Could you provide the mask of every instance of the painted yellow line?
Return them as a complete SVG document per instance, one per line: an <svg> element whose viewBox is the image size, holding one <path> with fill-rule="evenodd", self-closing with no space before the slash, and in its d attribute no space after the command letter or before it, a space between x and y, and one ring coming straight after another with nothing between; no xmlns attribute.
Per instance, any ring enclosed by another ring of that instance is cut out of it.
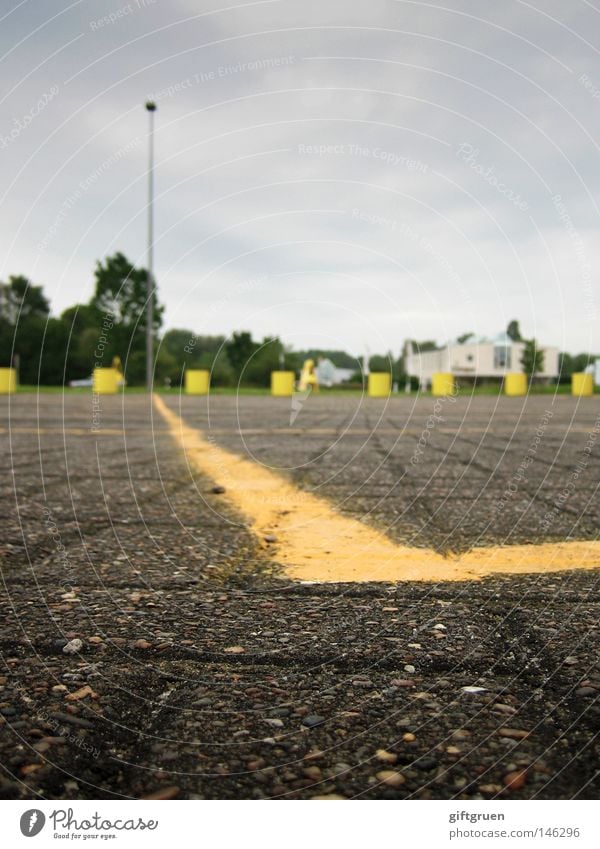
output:
<svg viewBox="0 0 600 849"><path fill-rule="evenodd" d="M341 515L326 500L300 490L283 477L248 459L232 454L206 438L197 430L187 426L179 416L169 409L160 396L154 395L154 405L167 423L173 436L183 449L190 465L226 488L226 496L246 519L264 547L292 578L324 582L375 581L453 581L477 579L496 573L517 574L600 567L600 542L572 542L480 548L461 555L445 557L431 550L397 545L383 534L358 521ZM277 537L274 543L267 543L264 537Z"/></svg>

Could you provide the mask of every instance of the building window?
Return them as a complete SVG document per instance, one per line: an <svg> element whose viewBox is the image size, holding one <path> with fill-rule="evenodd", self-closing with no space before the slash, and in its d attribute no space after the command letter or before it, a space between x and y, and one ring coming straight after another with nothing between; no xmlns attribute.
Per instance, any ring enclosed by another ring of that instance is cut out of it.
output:
<svg viewBox="0 0 600 849"><path fill-rule="evenodd" d="M511 351L509 346L494 346L494 368L499 369L510 368L511 364Z"/></svg>

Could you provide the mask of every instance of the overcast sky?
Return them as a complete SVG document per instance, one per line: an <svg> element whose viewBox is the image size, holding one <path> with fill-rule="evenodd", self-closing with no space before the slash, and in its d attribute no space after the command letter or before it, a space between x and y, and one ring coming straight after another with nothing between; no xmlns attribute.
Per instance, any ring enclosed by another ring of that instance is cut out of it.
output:
<svg viewBox="0 0 600 849"><path fill-rule="evenodd" d="M494 336L516 317L525 335L573 352L600 349L599 225L600 181L600 10L587 0L405 2L399 0L265 0L238 4L187 0L79 0L71 3L24 0L1 4L0 36L2 109L0 113L1 278L23 272L47 290L55 313L92 295L94 261L119 249L140 266L146 262L147 155L145 98L156 98L156 275L168 327L188 327L198 333L228 333L242 327L258 337L275 333L295 347L345 348L353 352L399 350L405 338L448 340L465 331Z"/></svg>

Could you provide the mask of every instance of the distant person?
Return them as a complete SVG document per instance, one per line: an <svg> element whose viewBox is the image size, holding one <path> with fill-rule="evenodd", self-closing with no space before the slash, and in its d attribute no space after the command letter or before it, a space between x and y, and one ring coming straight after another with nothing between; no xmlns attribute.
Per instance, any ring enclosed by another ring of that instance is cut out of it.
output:
<svg viewBox="0 0 600 849"><path fill-rule="evenodd" d="M112 367L117 373L119 377L118 376L117 386L124 386L126 382L124 377L122 363L120 357L117 355L113 357L111 365Z"/></svg>
<svg viewBox="0 0 600 849"><path fill-rule="evenodd" d="M314 391L318 391L319 387L317 374L315 369L315 365L312 359L305 360L303 365L299 383L299 391L305 391L310 388Z"/></svg>

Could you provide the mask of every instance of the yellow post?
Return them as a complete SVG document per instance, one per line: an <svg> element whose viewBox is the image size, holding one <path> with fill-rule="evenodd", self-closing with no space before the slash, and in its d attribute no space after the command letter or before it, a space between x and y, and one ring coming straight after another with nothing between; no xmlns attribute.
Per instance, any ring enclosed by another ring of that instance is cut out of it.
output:
<svg viewBox="0 0 600 849"><path fill-rule="evenodd" d="M210 379L210 373L208 370L196 369L185 370L185 393L191 395L205 395L209 393Z"/></svg>
<svg viewBox="0 0 600 849"><path fill-rule="evenodd" d="M572 395L581 396L590 396L594 394L594 384L593 375L588 373L573 373L572 378L571 389Z"/></svg>
<svg viewBox="0 0 600 849"><path fill-rule="evenodd" d="M504 381L504 391L507 396L522 396L527 394L528 385L527 376L525 373L519 372L514 372L512 373L506 373Z"/></svg>
<svg viewBox="0 0 600 849"><path fill-rule="evenodd" d="M391 392L391 374L387 372L371 372L368 376L368 397L388 397Z"/></svg>
<svg viewBox="0 0 600 849"><path fill-rule="evenodd" d="M443 373L441 372L432 374L432 395L437 396L442 396L455 395L456 391L454 377L452 373Z"/></svg>
<svg viewBox="0 0 600 849"><path fill-rule="evenodd" d="M0 368L0 394L11 394L15 392L17 384L16 375L16 369L12 368Z"/></svg>
<svg viewBox="0 0 600 849"><path fill-rule="evenodd" d="M271 374L271 392L272 396L283 397L291 397L294 391L295 375L294 371L273 371Z"/></svg>
<svg viewBox="0 0 600 849"><path fill-rule="evenodd" d="M93 372L93 392L97 394L117 394L119 381L121 376L115 368L95 368Z"/></svg>

